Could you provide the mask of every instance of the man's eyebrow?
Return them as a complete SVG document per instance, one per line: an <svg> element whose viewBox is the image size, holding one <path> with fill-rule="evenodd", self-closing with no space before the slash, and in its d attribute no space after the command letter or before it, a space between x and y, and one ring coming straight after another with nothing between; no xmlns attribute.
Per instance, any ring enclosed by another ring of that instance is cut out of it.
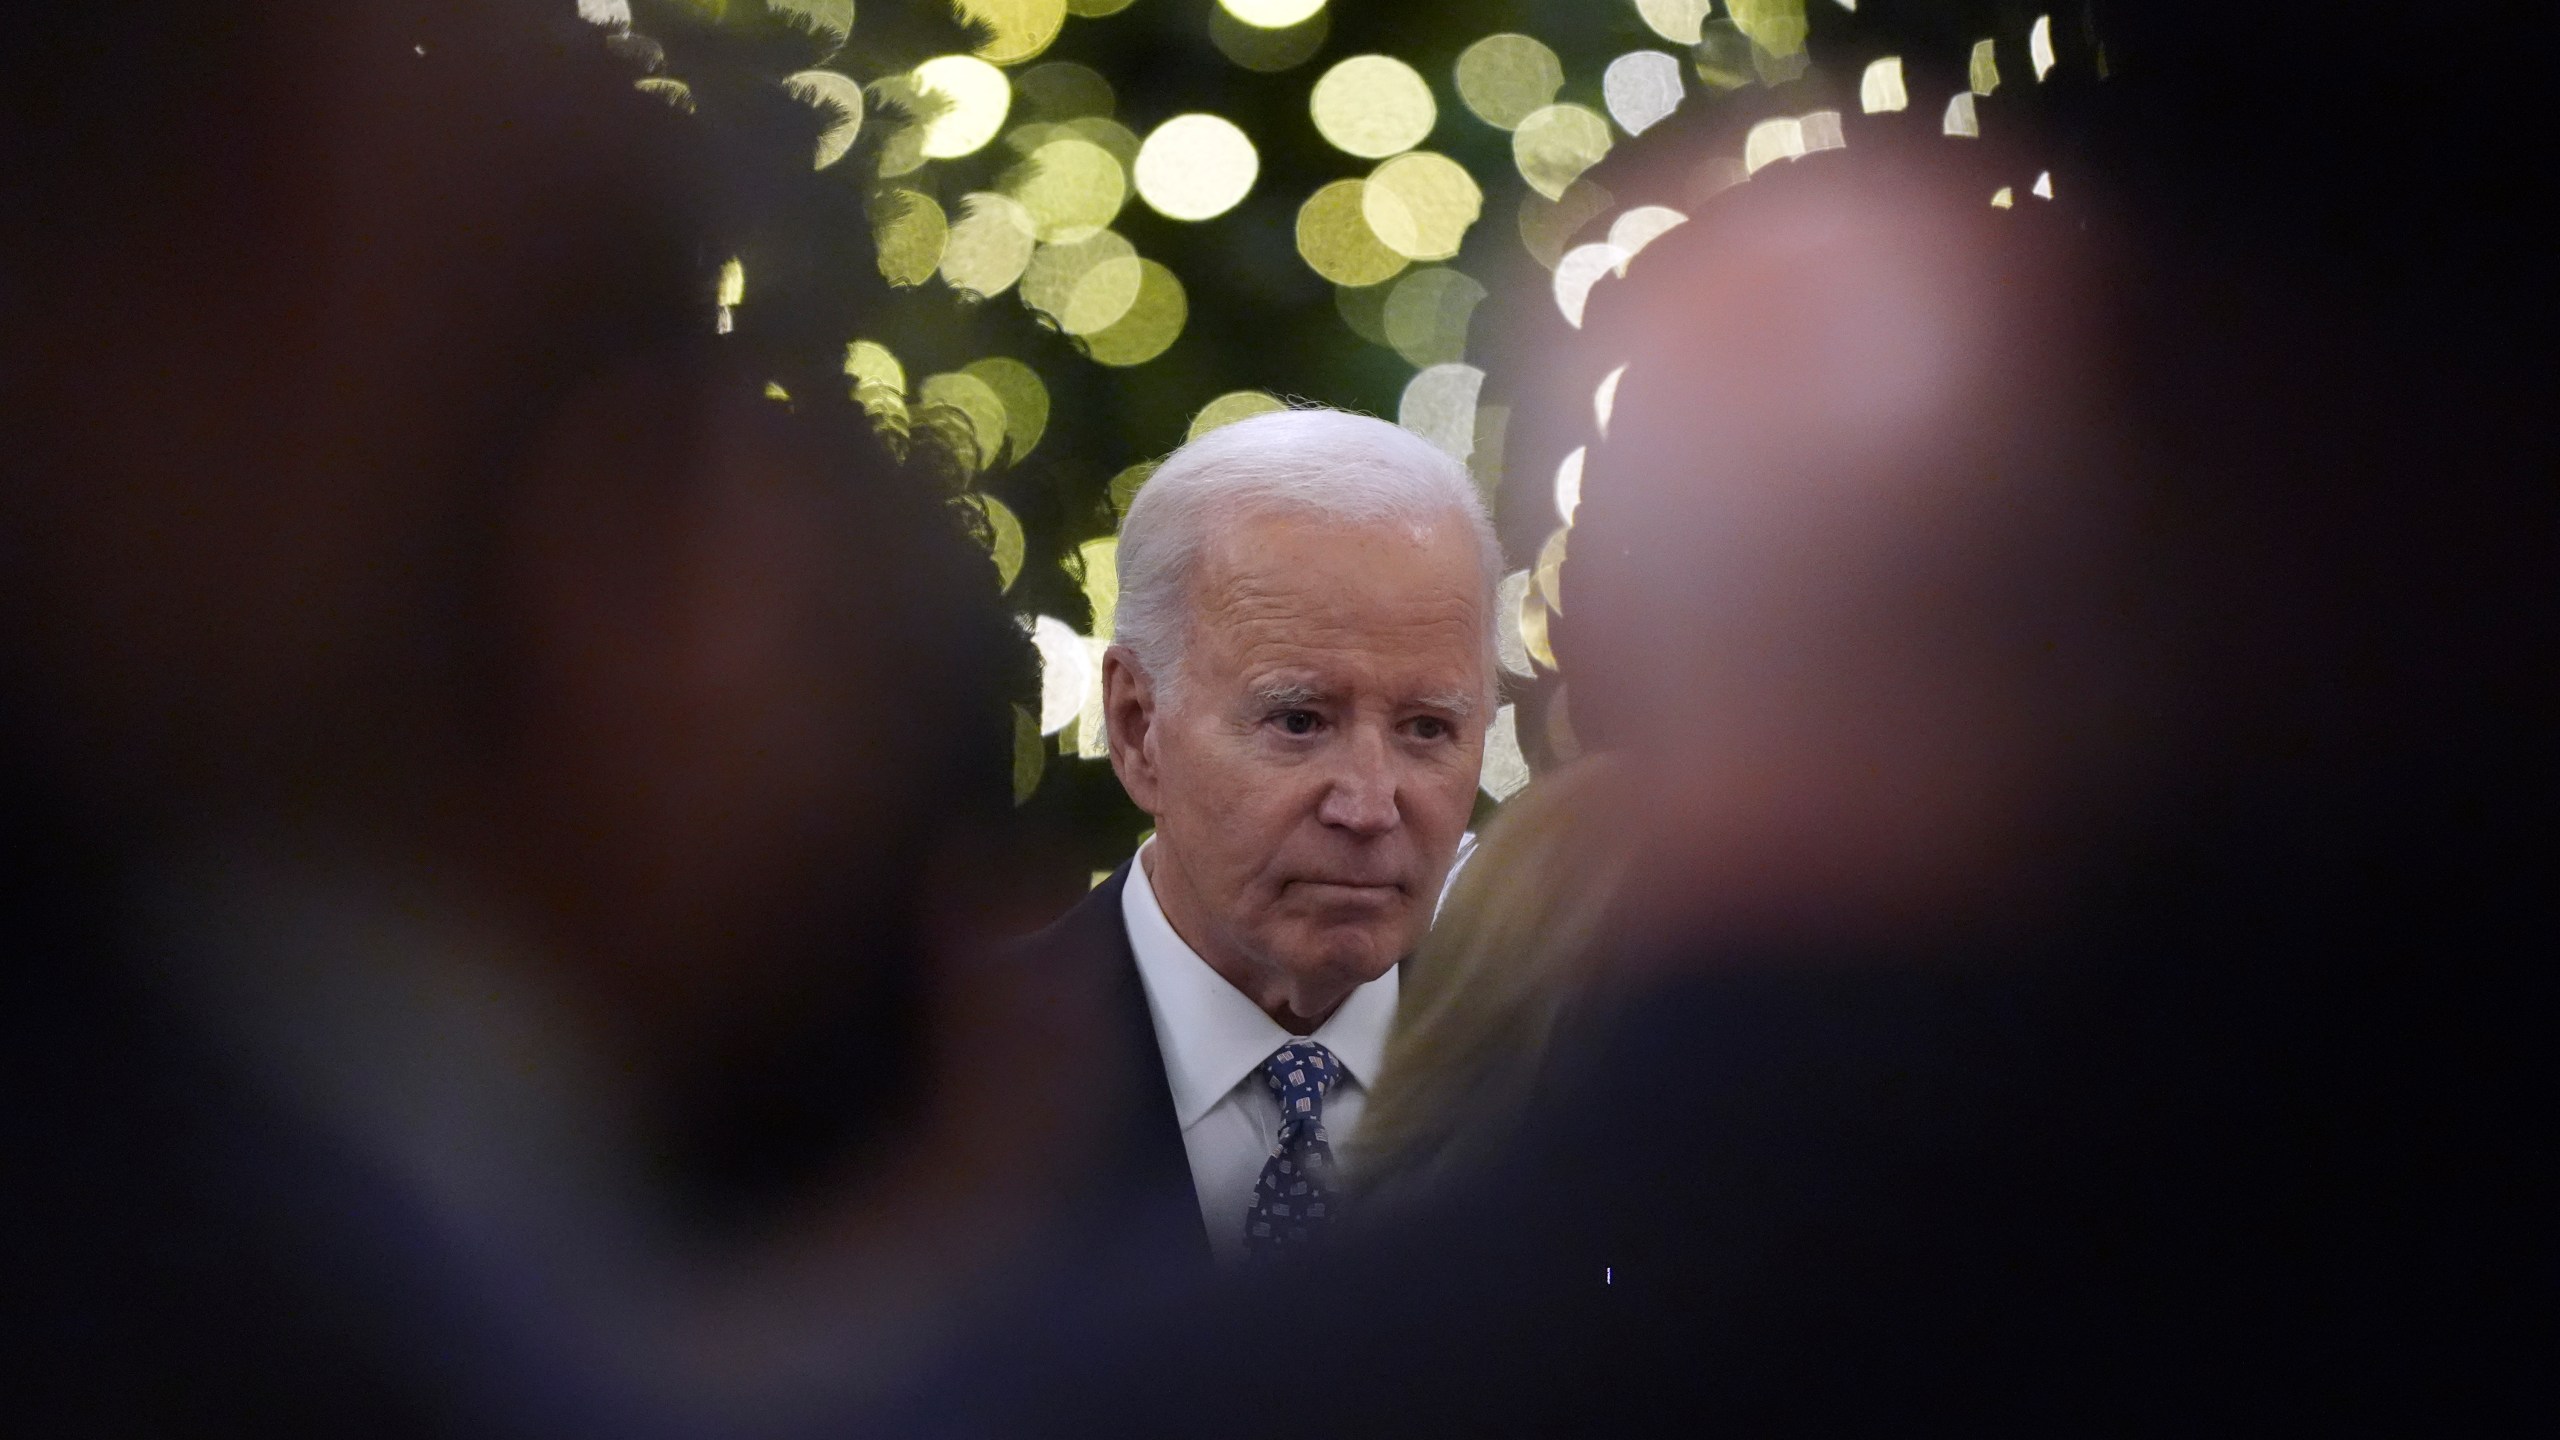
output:
<svg viewBox="0 0 2560 1440"><path fill-rule="evenodd" d="M1322 697L1316 686L1302 682L1267 682L1254 687L1251 693L1254 700L1260 704L1275 707L1292 707L1310 705Z"/></svg>
<svg viewBox="0 0 2560 1440"><path fill-rule="evenodd" d="M1465 690L1451 690L1421 697L1418 703L1425 708L1442 711L1461 719L1473 718L1479 707L1479 696Z"/></svg>

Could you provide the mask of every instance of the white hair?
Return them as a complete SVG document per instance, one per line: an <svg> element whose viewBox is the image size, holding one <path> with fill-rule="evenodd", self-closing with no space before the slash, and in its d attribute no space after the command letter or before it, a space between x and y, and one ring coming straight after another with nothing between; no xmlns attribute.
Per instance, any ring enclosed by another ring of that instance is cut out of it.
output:
<svg viewBox="0 0 2560 1440"><path fill-rule="evenodd" d="M1113 635L1163 694L1177 688L1192 620L1191 580L1210 536L1243 515L1298 512L1337 522L1405 524L1418 530L1454 520L1465 526L1478 551L1487 656L1492 656L1495 593L1502 571L1502 553L1482 499L1464 464L1413 432L1387 421L1324 408L1303 408L1263 414L1222 426L1180 447L1146 480L1125 515L1116 555L1120 588Z"/></svg>

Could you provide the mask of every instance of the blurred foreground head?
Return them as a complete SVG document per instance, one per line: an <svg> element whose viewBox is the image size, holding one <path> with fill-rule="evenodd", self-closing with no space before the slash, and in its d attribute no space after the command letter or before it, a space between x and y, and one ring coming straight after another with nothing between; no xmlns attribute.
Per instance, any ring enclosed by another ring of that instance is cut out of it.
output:
<svg viewBox="0 0 2560 1440"><path fill-rule="evenodd" d="M1593 448L1564 568L1555 646L1572 680L1575 725L1590 740L1626 752L1665 842L1651 863L1717 880L1671 890L1726 925L1803 924L1875 934L1946 909L2046 843L2066 775L2121 764L2118 698L2107 694L2136 658L2113 610L2123 539L2125 464L2109 406L2097 267L2049 216L1987 208L1970 170L1917 150L1827 154L1718 197L1592 297L1592 343L1626 362L1604 440Z"/></svg>
<svg viewBox="0 0 2560 1440"><path fill-rule="evenodd" d="M927 809L982 799L944 763L991 741L969 722L995 668L975 590L927 501L879 474L859 428L787 417L710 335L704 135L642 94L570 7L459 0L347 5L279 2L202 12L50 5L8 24L9 170L26 181L0 242L16 275L7 375L8 561L0 657L14 762L90 825L123 838L288 833L304 846L401 855L535 935L637 1042L691 1044L817 946L841 943L843 912L890 893Z"/></svg>
<svg viewBox="0 0 2560 1440"><path fill-rule="evenodd" d="M8 1252L12 1309L39 1327L50 1398L102 1429L396 1430L394 1411L444 1415L430 1430L738 1431L774 1417L749 1401L875 1378L896 1346L848 1341L844 1312L890 1294L894 1339L949 1272L899 1221L967 1222L949 1192L989 1172L883 1139L934 1085L922 1052L936 888L977 819L1004 812L1002 676L1021 647L940 500L889 470L851 406L786 411L711 323L712 136L638 92L573 6L491 0L282 1L226 7L41 6L0 23L0 95L14 199L0 225L0 266L13 275L0 440L0 764L9 824L46 863L8 874L0 924L36 976L11 1020L12 1147L49 1158L10 1186L43 1253ZM901 1158L913 1174L834 1204Z"/></svg>
<svg viewBox="0 0 2560 1440"><path fill-rule="evenodd" d="M1834 936L2009 909L2101 848L2121 855L2151 816L2218 794L2298 837L2434 828L2492 844L2446 767L2496 769L2524 654L2546 620L2524 538L2548 523L2549 501L2526 477L2541 440L2512 380L2521 335L2492 263L2463 278L2400 262L2419 243L2465 244L2466 229L2420 205L2349 232L2324 264L2294 264L2283 191L2202 164L2178 181L2216 205L2142 203L2162 146L2193 118L2137 87L2084 151L2086 204L1993 208L1986 151L1972 142L1866 143L1770 170L1713 199L1592 295L1588 344L1627 366L1571 532L1555 638L1585 738L1629 752L1665 834L1650 863L1716 883L1650 887L1700 922ZM2321 146L2319 163L2348 173L2362 154Z"/></svg>

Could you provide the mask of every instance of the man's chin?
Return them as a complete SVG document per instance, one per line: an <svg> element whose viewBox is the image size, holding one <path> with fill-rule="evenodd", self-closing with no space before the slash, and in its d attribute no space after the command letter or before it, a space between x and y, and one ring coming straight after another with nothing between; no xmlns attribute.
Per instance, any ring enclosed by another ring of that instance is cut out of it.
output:
<svg viewBox="0 0 2560 1440"><path fill-rule="evenodd" d="M1343 993L1381 977L1402 958L1407 948L1401 927L1363 927L1346 932L1342 928L1296 937L1282 952L1290 957L1285 967L1302 994Z"/></svg>

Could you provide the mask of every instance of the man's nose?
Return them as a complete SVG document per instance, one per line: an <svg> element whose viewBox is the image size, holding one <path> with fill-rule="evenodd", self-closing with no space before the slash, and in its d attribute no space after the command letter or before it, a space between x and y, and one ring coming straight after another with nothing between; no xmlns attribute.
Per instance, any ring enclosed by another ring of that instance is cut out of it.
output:
<svg viewBox="0 0 2560 1440"><path fill-rule="evenodd" d="M1394 829L1401 819L1397 798L1398 780L1391 748L1385 737L1362 729L1350 734L1337 750L1337 767L1319 807L1318 818L1326 824L1364 836L1380 835Z"/></svg>

